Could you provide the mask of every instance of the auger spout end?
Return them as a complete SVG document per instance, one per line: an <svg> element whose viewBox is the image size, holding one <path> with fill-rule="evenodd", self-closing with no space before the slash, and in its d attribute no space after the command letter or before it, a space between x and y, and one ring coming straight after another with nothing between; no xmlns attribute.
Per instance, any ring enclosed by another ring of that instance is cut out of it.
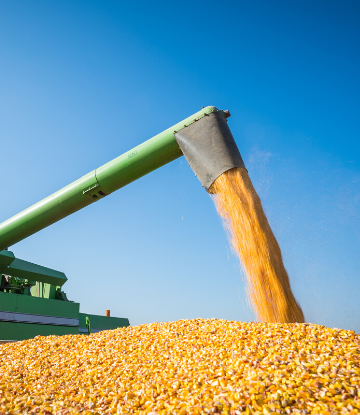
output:
<svg viewBox="0 0 360 415"><path fill-rule="evenodd" d="M195 174L199 179L205 189L208 193L212 184L221 174L230 169L237 167L245 167L243 160L226 120L230 115L229 111L224 111L215 110L214 112L207 114L175 133L175 138L181 150Z"/></svg>

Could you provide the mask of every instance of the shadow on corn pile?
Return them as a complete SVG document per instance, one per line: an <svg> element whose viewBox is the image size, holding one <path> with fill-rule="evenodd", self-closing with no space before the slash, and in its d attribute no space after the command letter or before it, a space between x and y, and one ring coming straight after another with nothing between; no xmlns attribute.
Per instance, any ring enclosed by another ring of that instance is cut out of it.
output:
<svg viewBox="0 0 360 415"><path fill-rule="evenodd" d="M235 415L244 412L248 414L291 413L307 414L360 413L360 399L359 336L353 332L309 324L246 323L213 319L209 320L196 319L165 323L157 323L102 332L88 336L78 335L40 337L30 340L0 346L0 413L42 413L71 414L81 412L85 414L133 413L172 414L198 414L219 413Z"/></svg>

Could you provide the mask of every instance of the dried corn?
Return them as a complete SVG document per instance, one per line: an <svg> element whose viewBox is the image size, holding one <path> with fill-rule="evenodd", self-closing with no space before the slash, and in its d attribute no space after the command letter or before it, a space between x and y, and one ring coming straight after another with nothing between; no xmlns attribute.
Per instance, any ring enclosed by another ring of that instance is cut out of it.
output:
<svg viewBox="0 0 360 415"><path fill-rule="evenodd" d="M303 414L360 413L360 336L353 332L309 324L246 323L212 319L208 320L197 319L166 323L157 323L102 332L88 336L76 335L40 337L30 340L0 346L0 413L7 414L21 413L92 414L194 414L219 413L237 415L243 412L247 414L296 413Z"/></svg>
<svg viewBox="0 0 360 415"><path fill-rule="evenodd" d="M210 193L215 193L214 200L217 210L222 219L234 251L239 257L246 272L248 287L247 292L257 317L259 321L279 323L305 323L304 315L292 292L289 277L283 263L281 249L272 231L262 206L261 201L255 189L245 168L235 168L227 171L217 178L210 189Z"/></svg>

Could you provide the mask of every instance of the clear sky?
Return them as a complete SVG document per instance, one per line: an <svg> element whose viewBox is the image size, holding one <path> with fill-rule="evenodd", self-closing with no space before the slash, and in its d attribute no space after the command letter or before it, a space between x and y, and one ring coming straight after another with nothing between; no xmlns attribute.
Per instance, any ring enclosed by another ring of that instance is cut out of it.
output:
<svg viewBox="0 0 360 415"><path fill-rule="evenodd" d="M0 129L2 185L0 222L8 218L206 106L213 105L231 112L229 124L280 245L295 295L302 306L308 322L360 331L360 125L359 121L360 97L360 1L183 1L179 2L159 1L1 0L0 5ZM246 300L244 280L238 260L232 253L211 199L183 158L177 160L12 247L17 257L65 272L69 280L64 287L70 299L80 302L82 312L104 314L106 308L115 316L128 317L133 325L145 323L202 317L252 321L255 317Z"/></svg>

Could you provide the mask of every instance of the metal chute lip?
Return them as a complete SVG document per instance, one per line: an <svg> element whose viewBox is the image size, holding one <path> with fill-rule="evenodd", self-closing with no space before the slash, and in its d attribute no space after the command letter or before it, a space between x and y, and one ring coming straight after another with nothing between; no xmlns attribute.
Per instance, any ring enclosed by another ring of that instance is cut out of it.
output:
<svg viewBox="0 0 360 415"><path fill-rule="evenodd" d="M210 115L210 114L219 112L223 112L223 111L216 108L216 107L212 107L214 108L208 113L204 113L200 116L199 117L194 119L193 121L188 124L184 124L180 129L176 130L174 130L174 134L178 133L180 131L186 127L187 127L193 124L203 118Z"/></svg>

